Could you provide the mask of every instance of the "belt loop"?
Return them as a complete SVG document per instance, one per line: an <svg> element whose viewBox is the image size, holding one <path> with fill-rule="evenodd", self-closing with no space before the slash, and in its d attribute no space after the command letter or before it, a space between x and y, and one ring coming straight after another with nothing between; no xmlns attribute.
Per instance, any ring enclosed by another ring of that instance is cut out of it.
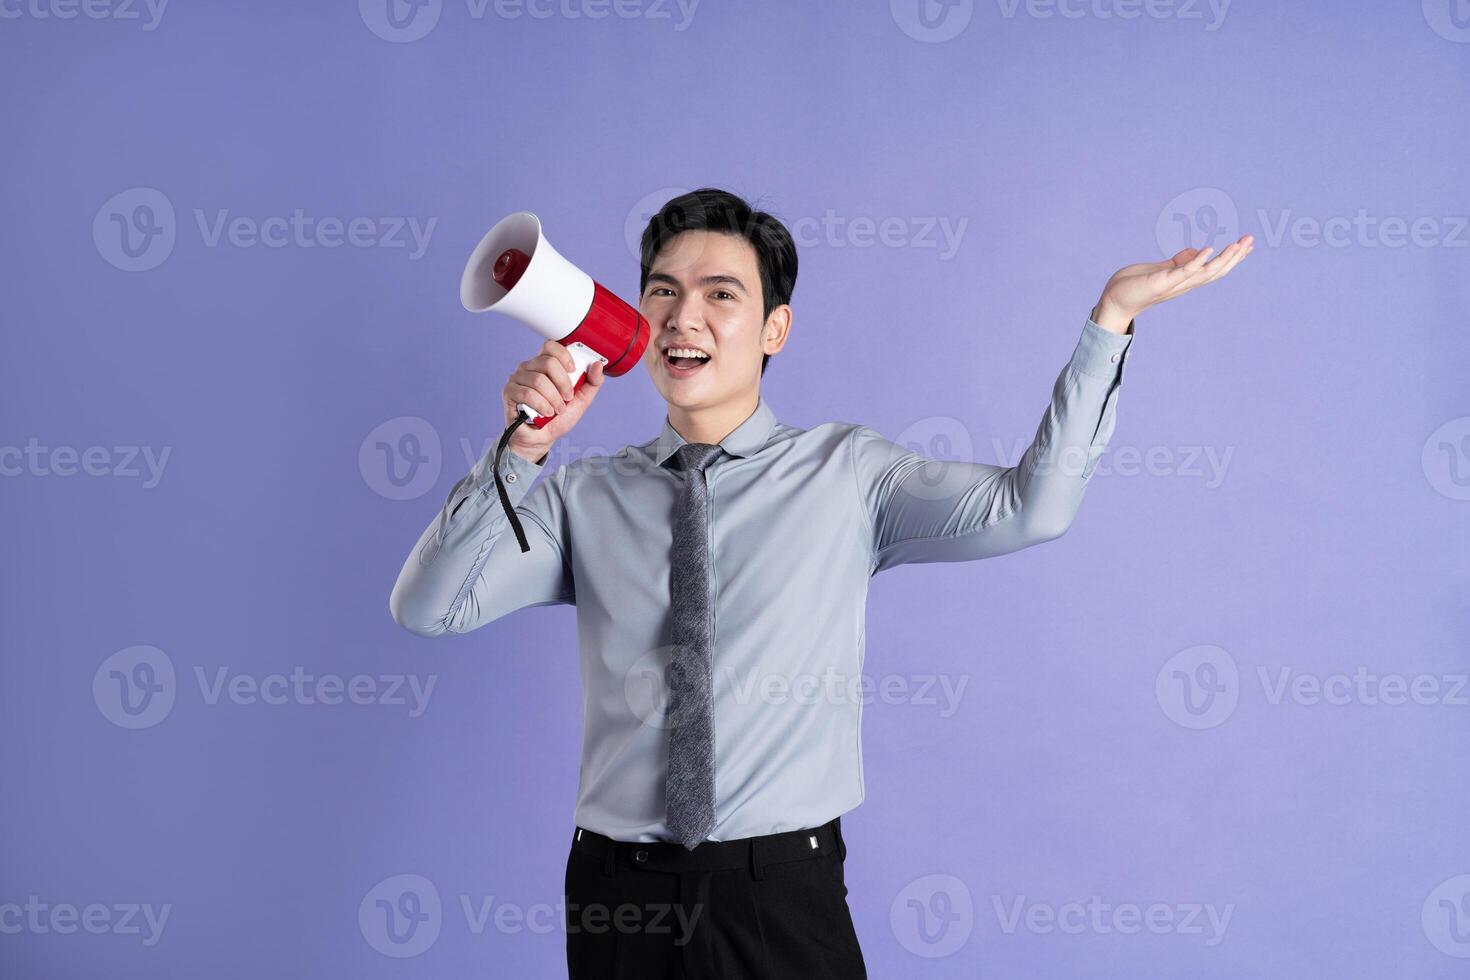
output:
<svg viewBox="0 0 1470 980"><path fill-rule="evenodd" d="M605 877L616 877L616 841L609 839L604 839L604 864L603 873Z"/></svg>
<svg viewBox="0 0 1470 980"><path fill-rule="evenodd" d="M759 838L753 838L749 841L751 873L754 880L763 880L763 870L758 849L759 849L761 842Z"/></svg>
<svg viewBox="0 0 1470 980"><path fill-rule="evenodd" d="M840 823L840 816L833 818L831 825L838 847L839 856L844 862L847 855L847 848L842 833Z"/></svg>

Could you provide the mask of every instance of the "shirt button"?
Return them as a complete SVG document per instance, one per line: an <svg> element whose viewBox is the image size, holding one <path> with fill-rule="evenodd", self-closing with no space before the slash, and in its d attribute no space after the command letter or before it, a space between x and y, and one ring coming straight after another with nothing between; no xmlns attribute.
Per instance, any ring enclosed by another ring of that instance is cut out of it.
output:
<svg viewBox="0 0 1470 980"><path fill-rule="evenodd" d="M513 472L508 472L505 477L505 482L513 483L517 481L517 474Z"/></svg>
<svg viewBox="0 0 1470 980"><path fill-rule="evenodd" d="M639 848L634 854L634 860L641 863L646 862L648 858L648 851Z"/></svg>
<svg viewBox="0 0 1470 980"><path fill-rule="evenodd" d="M1113 363L1118 363L1121 358L1121 353L1115 353L1111 355L1110 360Z"/></svg>

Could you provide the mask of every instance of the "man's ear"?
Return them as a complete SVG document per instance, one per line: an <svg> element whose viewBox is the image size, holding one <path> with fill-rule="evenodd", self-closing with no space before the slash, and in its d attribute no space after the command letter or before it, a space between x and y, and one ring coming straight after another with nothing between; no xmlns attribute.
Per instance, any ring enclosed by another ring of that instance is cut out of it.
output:
<svg viewBox="0 0 1470 980"><path fill-rule="evenodd" d="M788 304L783 304L772 311L765 324L763 332L761 349L764 354L774 354L779 352L784 346L789 336L792 320L792 310Z"/></svg>

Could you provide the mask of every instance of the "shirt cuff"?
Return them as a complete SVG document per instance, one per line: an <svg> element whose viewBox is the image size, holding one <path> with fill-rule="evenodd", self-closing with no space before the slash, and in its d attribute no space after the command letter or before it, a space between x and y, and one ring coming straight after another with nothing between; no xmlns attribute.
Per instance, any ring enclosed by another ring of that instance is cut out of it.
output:
<svg viewBox="0 0 1470 980"><path fill-rule="evenodd" d="M1130 321L1126 333L1120 335L1102 328L1089 315L1071 359L1072 370L1092 377L1109 380L1116 379L1121 381L1128 350L1133 340L1135 321Z"/></svg>
<svg viewBox="0 0 1470 980"><path fill-rule="evenodd" d="M513 503L523 497L538 474L544 470L544 454L541 463L528 461L507 446L501 454L499 468L502 484ZM474 485L489 495L498 499L492 467L496 448L492 445L476 464L472 471Z"/></svg>

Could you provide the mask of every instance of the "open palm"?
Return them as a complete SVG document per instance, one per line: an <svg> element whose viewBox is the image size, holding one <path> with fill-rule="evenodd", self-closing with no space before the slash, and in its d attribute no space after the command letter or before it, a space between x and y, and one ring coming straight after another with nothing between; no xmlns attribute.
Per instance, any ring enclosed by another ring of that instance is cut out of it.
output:
<svg viewBox="0 0 1470 980"><path fill-rule="evenodd" d="M1253 250L1253 236L1246 235L1230 244L1210 261L1212 246L1203 249L1185 248L1167 260L1149 263L1138 263L1122 268L1111 277L1103 291L1100 307L1118 312L1129 319L1147 308L1180 295L1199 286L1222 278Z"/></svg>

